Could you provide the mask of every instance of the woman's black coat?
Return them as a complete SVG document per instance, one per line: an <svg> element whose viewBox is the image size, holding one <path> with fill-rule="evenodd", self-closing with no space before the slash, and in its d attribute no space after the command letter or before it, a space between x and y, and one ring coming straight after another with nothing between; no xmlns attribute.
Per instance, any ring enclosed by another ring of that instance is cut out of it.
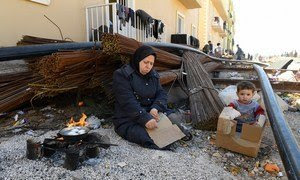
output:
<svg viewBox="0 0 300 180"><path fill-rule="evenodd" d="M115 130L119 135L128 140L142 145L147 141L152 141L145 131L145 124L150 120L155 118L148 112L153 108L156 108L160 112L165 112L169 113L166 105L167 101L167 95L161 86L159 80L159 75L155 70L151 70L146 77L139 74L129 65L125 65L114 72L113 79L113 89L115 96L115 112L113 120L113 123L115 127ZM137 135L142 137L131 137ZM133 134L127 134L133 131ZM134 132L136 131L144 131L142 132ZM134 127L136 129L131 129ZM138 140L134 139L138 138Z"/></svg>

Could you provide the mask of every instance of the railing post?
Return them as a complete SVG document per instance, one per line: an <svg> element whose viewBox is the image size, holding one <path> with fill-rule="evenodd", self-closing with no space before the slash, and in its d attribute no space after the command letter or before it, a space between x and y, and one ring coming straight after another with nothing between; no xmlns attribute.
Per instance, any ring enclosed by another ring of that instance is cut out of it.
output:
<svg viewBox="0 0 300 180"><path fill-rule="evenodd" d="M108 8L112 5L111 4L107 4L106 6L105 4L105 23L104 23L108 28L108 32L106 33L110 33L110 16L109 18L110 14L110 8Z"/></svg>
<svg viewBox="0 0 300 180"><path fill-rule="evenodd" d="M116 4L113 4L112 7L112 12L113 10L112 14L113 22L112 21L113 27L113 33L117 33L118 31L118 27L116 26L118 26L116 8Z"/></svg>
<svg viewBox="0 0 300 180"><path fill-rule="evenodd" d="M100 41L100 34L99 29L100 31L99 26L99 9L100 8L96 7L96 28L97 36L97 40ZM101 11L100 12L101 14Z"/></svg>
<svg viewBox="0 0 300 180"><path fill-rule="evenodd" d="M86 8L86 12L85 10L86 14L86 34L87 32L86 36L87 40L85 41L89 42L89 36L90 32L89 25L89 21L88 14L89 8Z"/></svg>
<svg viewBox="0 0 300 180"><path fill-rule="evenodd" d="M105 6L100 6L99 9L100 7L102 12L101 15L102 15L101 20L102 29L102 33L106 32L104 30L106 29L104 28L105 26L105 16L104 18L105 12Z"/></svg>
<svg viewBox="0 0 300 180"><path fill-rule="evenodd" d="M91 8L91 29L92 41L96 40L95 39L93 31L94 29L94 17L93 19L94 13L94 8Z"/></svg>

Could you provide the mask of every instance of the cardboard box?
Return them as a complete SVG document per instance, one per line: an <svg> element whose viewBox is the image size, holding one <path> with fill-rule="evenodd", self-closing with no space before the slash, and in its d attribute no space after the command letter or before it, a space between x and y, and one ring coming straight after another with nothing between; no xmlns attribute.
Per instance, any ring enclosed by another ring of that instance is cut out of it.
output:
<svg viewBox="0 0 300 180"><path fill-rule="evenodd" d="M236 152L253 157L257 156L260 146L263 132L265 124L265 116L260 116L259 123L255 125L243 124L241 133L236 132L236 122L234 118L239 116L241 114L231 107L225 107L219 117L217 129L216 146L224 148Z"/></svg>

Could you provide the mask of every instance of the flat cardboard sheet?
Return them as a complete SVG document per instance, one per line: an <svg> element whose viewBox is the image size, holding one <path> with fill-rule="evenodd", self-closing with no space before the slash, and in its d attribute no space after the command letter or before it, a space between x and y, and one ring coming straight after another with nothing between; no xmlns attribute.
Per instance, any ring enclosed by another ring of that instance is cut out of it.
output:
<svg viewBox="0 0 300 180"><path fill-rule="evenodd" d="M156 145L160 148L162 148L184 137L185 135L178 127L177 125L173 124L172 123L167 116L162 113L159 113L160 120L159 120L158 124L158 128L151 130L146 129L149 135L153 140Z"/></svg>

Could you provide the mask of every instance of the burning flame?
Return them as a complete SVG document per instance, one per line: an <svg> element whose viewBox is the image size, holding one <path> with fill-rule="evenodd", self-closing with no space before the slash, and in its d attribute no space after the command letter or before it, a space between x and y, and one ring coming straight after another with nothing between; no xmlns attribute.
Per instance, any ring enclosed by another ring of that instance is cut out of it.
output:
<svg viewBox="0 0 300 180"><path fill-rule="evenodd" d="M72 116L70 120L67 124L67 127L82 126L86 126L87 124L85 120L86 120L87 116L83 113L82 112L82 116L78 122L74 121L73 117Z"/></svg>

